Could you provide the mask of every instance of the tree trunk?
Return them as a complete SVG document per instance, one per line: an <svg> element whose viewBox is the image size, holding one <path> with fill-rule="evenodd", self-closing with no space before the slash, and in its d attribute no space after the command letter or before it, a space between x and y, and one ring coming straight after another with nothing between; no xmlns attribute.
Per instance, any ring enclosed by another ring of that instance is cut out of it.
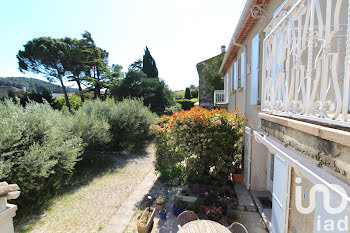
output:
<svg viewBox="0 0 350 233"><path fill-rule="evenodd" d="M107 87L105 90L104 96L105 100L107 99L107 95L108 89Z"/></svg>
<svg viewBox="0 0 350 233"><path fill-rule="evenodd" d="M84 101L84 96L83 96L81 84L79 80L76 81L79 89L81 100L83 103Z"/></svg>
<svg viewBox="0 0 350 233"><path fill-rule="evenodd" d="M65 85L64 85L62 76L59 74L58 77L59 81L60 79L62 89L64 93L66 104L68 108L68 109L71 113L71 107L69 101L68 96Z"/></svg>

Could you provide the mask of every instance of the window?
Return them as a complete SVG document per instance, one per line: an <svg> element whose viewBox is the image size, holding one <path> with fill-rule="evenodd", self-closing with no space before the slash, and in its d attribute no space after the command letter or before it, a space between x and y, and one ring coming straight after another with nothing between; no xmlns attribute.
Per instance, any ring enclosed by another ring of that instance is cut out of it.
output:
<svg viewBox="0 0 350 233"><path fill-rule="evenodd" d="M258 105L259 103L259 97L258 99L259 93L259 34L257 34L252 40L251 59L251 87L250 100L250 104L254 105Z"/></svg>
<svg viewBox="0 0 350 233"><path fill-rule="evenodd" d="M240 64L240 71L241 75L240 79L241 79L240 83L240 87L243 88L245 85L245 67L246 69L245 65L246 67L245 63L246 65L245 60L245 54L244 51L241 55Z"/></svg>

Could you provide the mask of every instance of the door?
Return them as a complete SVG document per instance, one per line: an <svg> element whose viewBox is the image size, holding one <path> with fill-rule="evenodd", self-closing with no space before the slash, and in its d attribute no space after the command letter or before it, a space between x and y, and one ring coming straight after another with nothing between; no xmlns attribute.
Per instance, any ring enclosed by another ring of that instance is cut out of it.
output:
<svg viewBox="0 0 350 233"><path fill-rule="evenodd" d="M287 219L287 212L289 208L288 204L289 196L290 172L290 168L286 161L277 155L274 155L274 172L272 200L272 221L271 219L272 227L272 233L283 233L287 232L286 217Z"/></svg>
<svg viewBox="0 0 350 233"><path fill-rule="evenodd" d="M252 139L251 134L251 130L249 127L245 127L245 135L244 154L244 179L243 181L246 188L248 191L250 188L250 176L251 158L251 141Z"/></svg>
<svg viewBox="0 0 350 233"><path fill-rule="evenodd" d="M273 185L274 167L274 154L268 152L267 157L267 179L266 183L267 185L267 189L272 195L273 191Z"/></svg>

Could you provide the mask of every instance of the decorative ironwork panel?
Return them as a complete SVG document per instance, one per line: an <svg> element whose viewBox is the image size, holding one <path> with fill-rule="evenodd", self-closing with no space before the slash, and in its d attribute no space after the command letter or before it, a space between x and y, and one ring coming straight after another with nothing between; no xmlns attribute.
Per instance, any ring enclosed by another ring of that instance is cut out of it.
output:
<svg viewBox="0 0 350 233"><path fill-rule="evenodd" d="M262 110L267 111L322 120L332 123L342 121L344 125L348 126L349 116L349 78L350 70L349 65L350 61L349 42L350 33L349 28L349 21L350 15L349 0L291 0L285 2L280 10L265 29L266 35L263 45L262 90L261 96L262 102Z"/></svg>

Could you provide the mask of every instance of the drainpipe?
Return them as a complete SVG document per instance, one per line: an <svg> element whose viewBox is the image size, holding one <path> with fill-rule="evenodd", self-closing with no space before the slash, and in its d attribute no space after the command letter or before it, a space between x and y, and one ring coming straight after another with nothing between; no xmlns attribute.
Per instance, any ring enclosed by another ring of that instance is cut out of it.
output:
<svg viewBox="0 0 350 233"><path fill-rule="evenodd" d="M242 108L243 114L244 115L242 116L247 117L246 114L247 95L247 90L246 86L247 80L247 70L248 72L247 67L248 69L247 64L247 47L244 45L234 42L232 42L232 44L239 47L244 49L245 59L244 57L245 61L245 76L244 91L244 95L243 102L244 100L243 106L243 110Z"/></svg>

